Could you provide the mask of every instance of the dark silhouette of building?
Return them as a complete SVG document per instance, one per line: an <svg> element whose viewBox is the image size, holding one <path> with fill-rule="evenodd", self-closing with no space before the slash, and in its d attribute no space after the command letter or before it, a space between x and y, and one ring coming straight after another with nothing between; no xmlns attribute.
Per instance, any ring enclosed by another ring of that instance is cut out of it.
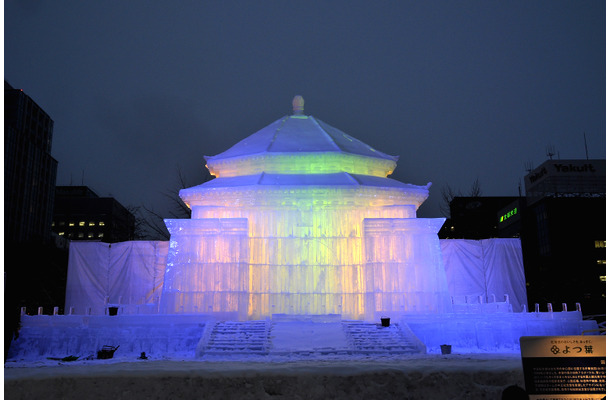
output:
<svg viewBox="0 0 610 400"><path fill-rule="evenodd" d="M439 233L440 239L469 239L478 240L488 238L499 237L497 214L499 210L518 199L518 197L485 197L481 196L473 197L468 197L456 196L451 201L449 206L450 210L450 217L444 224Z"/></svg>
<svg viewBox="0 0 610 400"><path fill-rule="evenodd" d="M4 187L4 226L5 240L4 244L5 298L5 357L13 336L18 328L20 307L28 307L32 310L39 306L45 307L46 313L52 312L54 307L64 303L66 274L68 254L66 250L55 247L51 232L51 226L57 168L57 161L50 155L53 135L53 121L47 113L20 89L15 89L5 80Z"/></svg>
<svg viewBox="0 0 610 400"><path fill-rule="evenodd" d="M524 264L530 308L537 302L545 307L550 302L555 308L565 304L581 303L584 314L605 314L606 247L605 234L606 209L605 188L605 160L548 160L525 176L526 197L515 206L521 216L513 223L508 219L500 231L506 235L516 229L513 225L520 226Z"/></svg>
<svg viewBox="0 0 610 400"><path fill-rule="evenodd" d="M50 229L53 210L54 192L57 170L57 162L51 155L51 149L53 133L53 121L48 114L20 89L15 89L5 81L5 103L4 176L5 180L4 187L4 207L5 239L6 243L47 243L50 239Z"/></svg>
<svg viewBox="0 0 610 400"><path fill-rule="evenodd" d="M115 199L110 197L100 197L86 186L56 186L55 208L52 225L52 229L56 234L69 240L81 240L100 241L110 243L133 240L135 236L135 216Z"/></svg>
<svg viewBox="0 0 610 400"><path fill-rule="evenodd" d="M573 309L579 302L585 315L605 314L605 282L606 278L605 235L605 160L548 160L524 177L526 193L524 197L455 197L450 204L451 215L439 233L439 237L451 239L516 238L521 239L529 309L533 310L537 302L545 311L549 302L555 310L561 310L563 302Z"/></svg>

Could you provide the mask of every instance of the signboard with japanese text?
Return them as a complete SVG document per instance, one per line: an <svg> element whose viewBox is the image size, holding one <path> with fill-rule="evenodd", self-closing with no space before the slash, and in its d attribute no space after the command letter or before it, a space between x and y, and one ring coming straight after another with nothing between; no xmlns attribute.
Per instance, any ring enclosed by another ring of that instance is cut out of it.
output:
<svg viewBox="0 0 610 400"><path fill-rule="evenodd" d="M606 380L606 368L605 364L606 348L606 337L601 335L589 336L525 336L520 338L521 353L526 390L531 400L592 400L605 398Z"/></svg>

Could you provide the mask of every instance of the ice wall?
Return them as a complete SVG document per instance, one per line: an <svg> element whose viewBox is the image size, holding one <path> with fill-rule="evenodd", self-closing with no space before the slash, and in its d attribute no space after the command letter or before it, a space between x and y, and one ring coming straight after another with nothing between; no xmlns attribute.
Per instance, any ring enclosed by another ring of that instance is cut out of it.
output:
<svg viewBox="0 0 610 400"><path fill-rule="evenodd" d="M393 218L395 219L364 219L364 234L366 262L365 266L367 293L372 297L369 301L374 302L367 307L374 312L442 313L450 310L451 304L440 248L440 243L437 234L445 219Z"/></svg>
<svg viewBox="0 0 610 400"><path fill-rule="evenodd" d="M450 302L437 233L444 220L415 219L415 207L408 205L388 205L394 201L386 190L378 190L373 197L351 190L341 192L339 188L325 188L285 190L283 199L273 192L235 194L234 190L225 189L224 202L237 201L239 206L200 205L193 207L193 220L166 220L171 236L161 311L169 313L236 311L241 318L257 319L276 314L340 314L346 318L373 319L380 312L443 312ZM215 191L215 198L221 193L220 189Z"/></svg>
<svg viewBox="0 0 610 400"><path fill-rule="evenodd" d="M245 318L247 311L249 281L248 260L247 219L208 218L192 220L166 220L171 236L160 309L161 313L169 314L178 313L202 313L237 312L241 318Z"/></svg>

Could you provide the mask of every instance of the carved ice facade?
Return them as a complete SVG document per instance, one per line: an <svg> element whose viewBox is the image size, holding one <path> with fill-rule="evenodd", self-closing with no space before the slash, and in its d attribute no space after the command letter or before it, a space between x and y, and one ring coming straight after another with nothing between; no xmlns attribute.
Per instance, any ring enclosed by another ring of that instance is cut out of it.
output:
<svg viewBox="0 0 610 400"><path fill-rule="evenodd" d="M161 301L161 313L233 313L240 320L265 318L274 314L340 314L347 319L373 319L381 314L408 313L442 313L450 310L450 298L437 234L445 219L416 218L416 210L428 198L428 187L407 184L388 178L395 168L398 157L387 155L311 116L303 115L303 99L298 95L293 101L294 114L282 118L239 142L223 153L206 158L207 167L216 179L180 191L180 196L192 211L191 219L168 219L166 224L171 235Z"/></svg>

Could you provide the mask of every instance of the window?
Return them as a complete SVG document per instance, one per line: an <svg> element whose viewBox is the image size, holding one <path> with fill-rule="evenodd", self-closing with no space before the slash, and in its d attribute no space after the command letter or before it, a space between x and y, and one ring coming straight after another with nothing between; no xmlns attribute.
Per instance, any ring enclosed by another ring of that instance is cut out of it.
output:
<svg viewBox="0 0 610 400"><path fill-rule="evenodd" d="M65 234L65 232L59 232L58 235L60 236L64 236Z"/></svg>
<svg viewBox="0 0 610 400"><path fill-rule="evenodd" d="M604 240L596 240L595 243L595 248L606 248L606 241Z"/></svg>
<svg viewBox="0 0 610 400"><path fill-rule="evenodd" d="M89 232L87 237L89 238L93 238L94 236L95 235L91 232Z"/></svg>
<svg viewBox="0 0 610 400"><path fill-rule="evenodd" d="M92 221L88 223L88 226L95 226L95 222Z"/></svg>
<svg viewBox="0 0 610 400"><path fill-rule="evenodd" d="M98 238L103 238L104 237L104 233L98 233Z"/></svg>
<svg viewBox="0 0 610 400"><path fill-rule="evenodd" d="M606 276L599 276L600 281L602 282L606 282Z"/></svg>
<svg viewBox="0 0 610 400"><path fill-rule="evenodd" d="M106 224L102 221L100 221L98 225L100 226L104 226Z"/></svg>
<svg viewBox="0 0 610 400"><path fill-rule="evenodd" d="M78 238L84 238L84 233L80 232L79 234L78 232Z"/></svg>
<svg viewBox="0 0 610 400"><path fill-rule="evenodd" d="M64 221L60 221L59 224L59 226L65 226L65 222Z"/></svg>
<svg viewBox="0 0 610 400"><path fill-rule="evenodd" d="M597 264L600 265L604 265L606 264L606 260L597 260Z"/></svg>
<svg viewBox="0 0 610 400"><path fill-rule="evenodd" d="M52 221L52 222L51 226L54 227L55 227L55 221Z"/></svg>
<svg viewBox="0 0 610 400"><path fill-rule="evenodd" d="M73 222L69 222L69 226L72 227L76 226L75 225L75 223Z"/></svg>
<svg viewBox="0 0 610 400"><path fill-rule="evenodd" d="M82 226L80 227L85 226L85 222L84 221L80 221L79 224L79 226Z"/></svg>

